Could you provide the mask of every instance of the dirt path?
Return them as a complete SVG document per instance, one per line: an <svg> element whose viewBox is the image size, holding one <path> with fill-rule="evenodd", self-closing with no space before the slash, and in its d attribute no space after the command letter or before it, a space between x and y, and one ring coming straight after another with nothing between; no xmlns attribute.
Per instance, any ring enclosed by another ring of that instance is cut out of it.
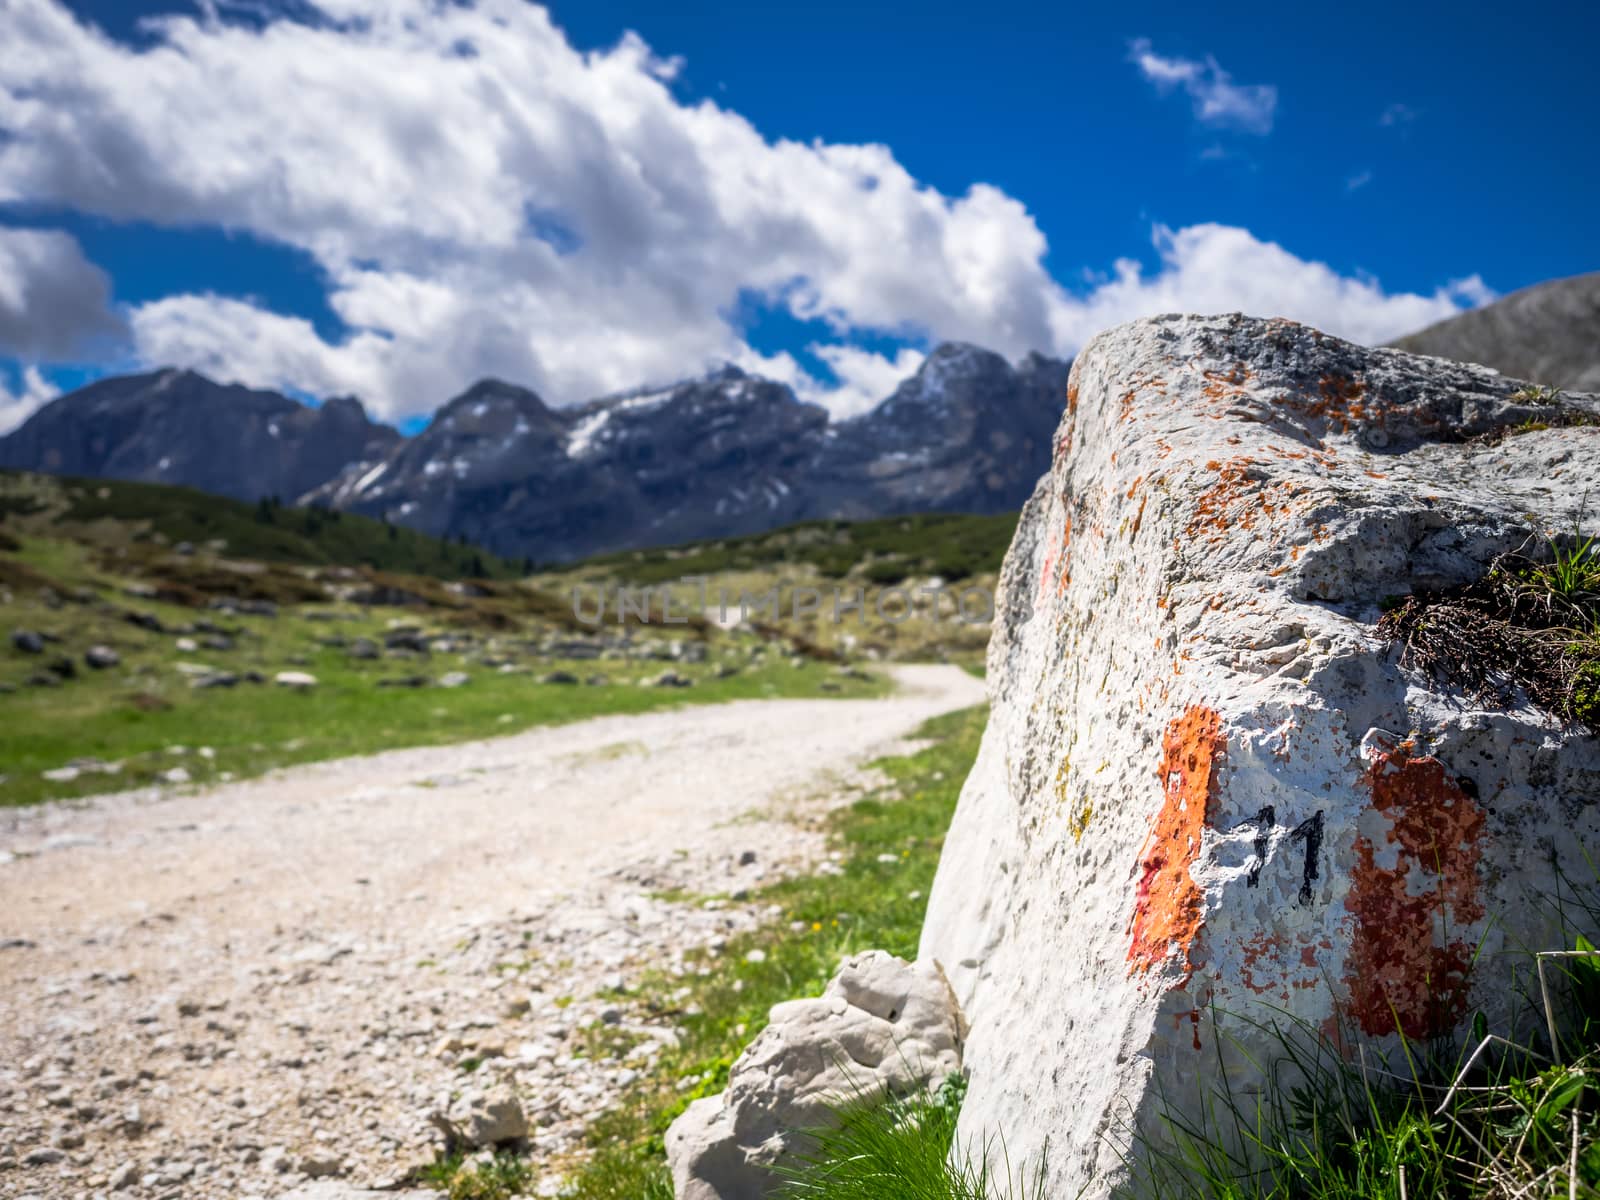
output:
<svg viewBox="0 0 1600 1200"><path fill-rule="evenodd" d="M982 701L982 683L953 666L897 667L898 690L885 700L744 702L590 721L483 742L408 750L289 769L257 780L183 794L142 791L0 814L0 1196L279 1196L316 1174L380 1184L429 1156L428 1118L466 1084L507 1081L524 1097L536 1155L559 1155L635 1068L572 1058L564 1041L613 1002L598 996L643 967L672 966L687 950L763 919L747 907L669 904L662 891L732 892L820 855L820 839L785 822L861 785L861 767L933 715ZM460 1066L467 1059L486 1064L468 1080Z"/></svg>

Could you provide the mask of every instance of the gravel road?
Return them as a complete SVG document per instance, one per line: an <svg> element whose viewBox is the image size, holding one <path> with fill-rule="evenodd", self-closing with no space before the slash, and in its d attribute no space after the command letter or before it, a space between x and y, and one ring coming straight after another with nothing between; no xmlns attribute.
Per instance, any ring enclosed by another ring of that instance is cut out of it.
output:
<svg viewBox="0 0 1600 1200"><path fill-rule="evenodd" d="M429 1157L437 1140L427 1121L464 1088L510 1084L523 1099L535 1159L554 1165L672 1031L652 1028L631 1063L574 1058L565 1044L571 1031L597 1019L633 1021L623 995L641 970L679 965L684 953L771 917L747 904L675 904L671 891L733 893L815 861L825 852L814 816L872 783L864 763L894 749L927 717L983 701L983 684L954 666L896 666L896 692L880 700L750 701L595 720L474 743L397 751L288 769L251 781L190 791L146 790L0 813L0 1196L278 1197L322 1176L368 1186L392 1182Z"/></svg>

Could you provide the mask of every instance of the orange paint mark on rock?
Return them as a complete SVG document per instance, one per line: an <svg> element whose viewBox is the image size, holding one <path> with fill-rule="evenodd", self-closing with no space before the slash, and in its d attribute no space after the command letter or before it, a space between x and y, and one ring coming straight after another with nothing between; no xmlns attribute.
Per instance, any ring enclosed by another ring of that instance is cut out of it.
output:
<svg viewBox="0 0 1600 1200"><path fill-rule="evenodd" d="M1460 938L1441 944L1442 937L1484 917L1478 874L1485 815L1435 757L1413 755L1408 744L1378 756L1365 778L1375 808L1391 822L1380 845L1363 836L1355 840L1356 863L1346 907L1356 920L1344 979L1350 995L1350 1015L1365 1033L1376 1036L1399 1029L1414 1039L1450 1031L1466 1013L1473 946ZM1396 855L1393 867L1378 865L1379 847Z"/></svg>
<svg viewBox="0 0 1600 1200"><path fill-rule="evenodd" d="M1036 596L1036 600L1043 600L1051 586L1059 553L1059 545L1051 544L1046 549Z"/></svg>
<svg viewBox="0 0 1600 1200"><path fill-rule="evenodd" d="M1072 518L1070 514L1065 516L1061 536L1047 545L1037 590L1036 601L1043 601L1052 589L1052 584L1057 595L1064 591L1070 580L1070 546L1072 535Z"/></svg>
<svg viewBox="0 0 1600 1200"><path fill-rule="evenodd" d="M1147 971L1163 962L1174 948L1182 955L1186 969L1192 973L1189 951L1203 921L1203 893L1189 871L1198 855L1212 800L1217 768L1227 748L1218 712L1196 704L1167 725L1160 771L1165 798L1138 859L1139 879L1131 923L1130 974Z"/></svg>

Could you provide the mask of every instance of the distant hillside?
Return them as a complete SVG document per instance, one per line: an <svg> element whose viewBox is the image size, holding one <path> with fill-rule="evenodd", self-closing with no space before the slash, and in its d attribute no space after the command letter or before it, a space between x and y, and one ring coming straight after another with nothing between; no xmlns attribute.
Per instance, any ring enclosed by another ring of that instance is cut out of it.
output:
<svg viewBox="0 0 1600 1200"><path fill-rule="evenodd" d="M1536 285L1514 293L1483 308L1464 313L1392 343L1407 351L1489 366L1510 377L1574 391L1600 392L1600 271Z"/></svg>
<svg viewBox="0 0 1600 1200"><path fill-rule="evenodd" d="M873 584L892 585L913 577L936 576L950 582L998 572L1020 516L1018 512L989 515L929 514L865 521L830 520L806 522L761 534L680 546L598 556L572 565L571 571L621 579L631 584L646 586L696 576L711 576L727 572L760 572L783 566L808 565L832 579L855 576Z"/></svg>
<svg viewBox="0 0 1600 1200"><path fill-rule="evenodd" d="M249 504L182 487L0 470L0 532L91 542L160 543L173 547L187 543L199 549L214 549L232 558L308 566L372 567L379 570L452 579L465 577L512 578L522 574L522 566L470 545L444 540L367 517L312 507L294 507L267 500Z"/></svg>

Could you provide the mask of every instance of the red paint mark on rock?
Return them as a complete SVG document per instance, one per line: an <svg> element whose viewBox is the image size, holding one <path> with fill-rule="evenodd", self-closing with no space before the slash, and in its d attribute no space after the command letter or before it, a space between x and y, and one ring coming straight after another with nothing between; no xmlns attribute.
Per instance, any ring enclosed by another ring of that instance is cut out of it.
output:
<svg viewBox="0 0 1600 1200"><path fill-rule="evenodd" d="M1350 995L1350 1015L1366 1034L1376 1036L1399 1029L1412 1038L1430 1037L1454 1029L1466 1012L1473 946L1461 938L1440 944L1445 935L1483 918L1478 873L1485 814L1433 756L1414 756L1406 744L1378 756L1364 781L1373 796L1373 807L1391 822L1380 845L1362 836L1355 840L1356 863L1346 907L1356 920L1344 979ZM1378 866L1379 852L1394 847L1394 866Z"/></svg>
<svg viewBox="0 0 1600 1200"><path fill-rule="evenodd" d="M1068 514L1064 519L1062 532L1059 538L1051 541L1046 547L1035 602L1042 602L1055 584L1055 590L1058 595L1062 593L1070 581L1070 547L1072 535L1072 517ZM1060 574L1059 581L1056 577L1058 569Z"/></svg>
<svg viewBox="0 0 1600 1200"><path fill-rule="evenodd" d="M1197 1051L1202 1049L1199 1031L1201 1011L1197 1008L1173 1014L1175 1030L1181 1031L1183 1020L1189 1020L1192 1028L1192 1041L1193 1049Z"/></svg>
<svg viewBox="0 0 1600 1200"><path fill-rule="evenodd" d="M1217 768L1227 748L1218 712L1197 704L1168 724L1160 770L1165 799L1138 859L1139 880L1131 924L1130 973L1146 971L1163 962L1174 948L1182 955L1186 969L1192 974L1189 952L1203 922L1204 894L1189 872L1198 855L1213 796Z"/></svg>
<svg viewBox="0 0 1600 1200"><path fill-rule="evenodd" d="M1071 581L1071 544L1073 533L1073 517L1069 514L1065 519L1060 543L1059 576L1056 582L1056 593L1058 597L1064 594Z"/></svg>
<svg viewBox="0 0 1600 1200"><path fill-rule="evenodd" d="M1282 967L1279 961L1286 941L1282 935L1262 931L1241 946L1241 981L1246 988L1259 995L1268 993L1282 980ZM1266 976L1266 981L1258 983L1256 977L1258 971ZM1263 957L1267 960L1263 969Z"/></svg>

